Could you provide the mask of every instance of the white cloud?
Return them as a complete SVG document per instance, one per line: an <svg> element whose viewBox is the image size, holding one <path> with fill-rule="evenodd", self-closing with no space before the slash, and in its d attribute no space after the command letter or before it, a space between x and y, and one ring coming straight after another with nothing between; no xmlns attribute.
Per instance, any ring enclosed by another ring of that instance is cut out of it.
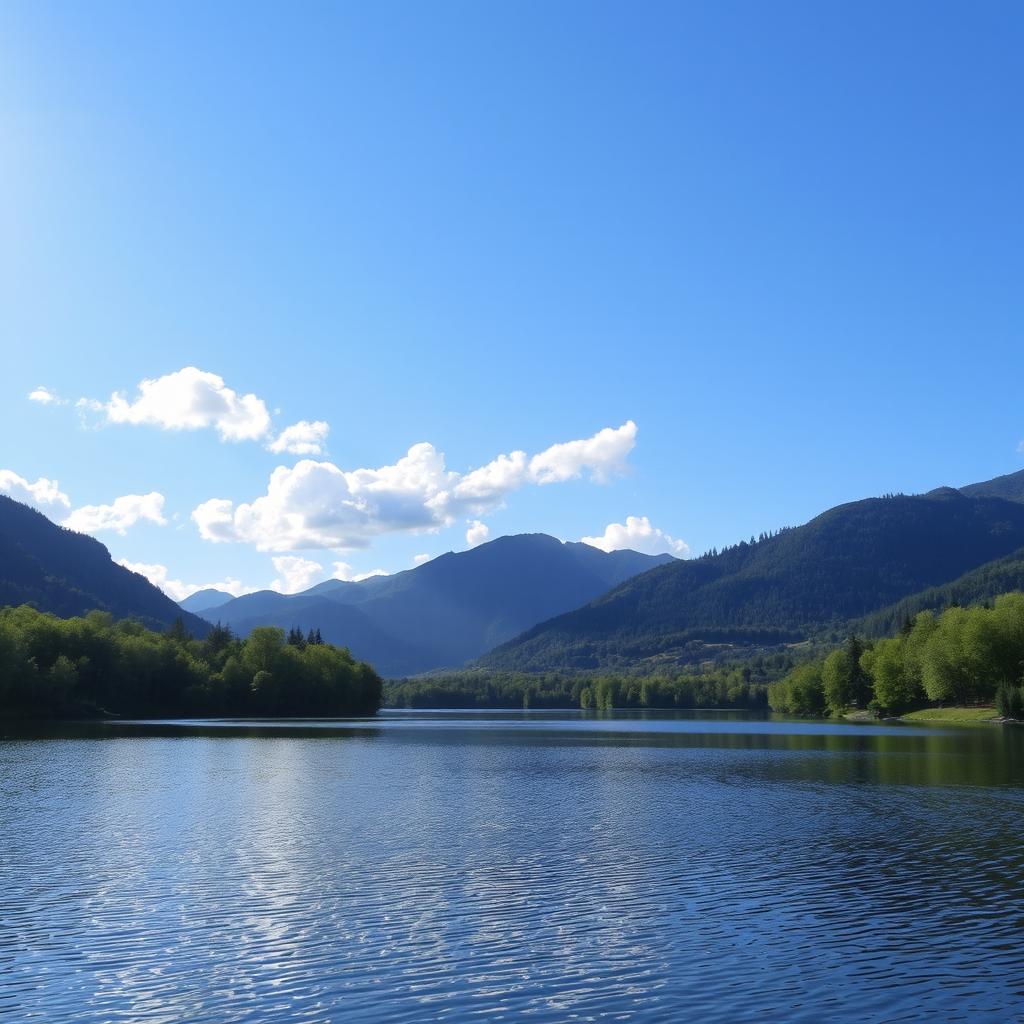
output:
<svg viewBox="0 0 1024 1024"><path fill-rule="evenodd" d="M330 429L328 423L321 421L310 421L302 420L285 428L268 446L268 450L275 453L289 453L299 455L318 455L322 453Z"/></svg>
<svg viewBox="0 0 1024 1024"><path fill-rule="evenodd" d="M30 392L27 397L31 401L45 405L56 404L67 404L54 391L44 386L39 386Z"/></svg>
<svg viewBox="0 0 1024 1024"><path fill-rule="evenodd" d="M484 523L478 520L471 521L465 535L466 542L470 547L474 547L482 543L488 539L490 532L489 527Z"/></svg>
<svg viewBox="0 0 1024 1024"><path fill-rule="evenodd" d="M414 445L395 464L374 469L346 471L329 462L302 460L292 467L278 466L270 476L267 493L251 502L235 505L227 499L215 498L201 504L191 513L203 538L214 542L237 541L254 544L259 550L282 551L322 548L345 550L365 548L373 537L388 533L433 531L452 524L463 515L479 517L499 507L508 494L527 483L545 484L568 480L588 471L593 480L602 482L625 469L627 456L635 444L636 425L631 421L616 429L606 428L589 439L556 444L530 459L522 451L499 456L485 466L463 475L446 469L444 454L426 442Z"/></svg>
<svg viewBox="0 0 1024 1024"><path fill-rule="evenodd" d="M578 477L586 468L595 482L606 482L612 475L625 471L627 458L636 443L637 427L632 420L617 428L605 428L589 439L572 441L554 445L531 459L529 469L531 480L540 484L559 482Z"/></svg>
<svg viewBox="0 0 1024 1024"><path fill-rule="evenodd" d="M162 526L167 522L163 515L164 497L158 491L143 495L127 495L116 498L111 505L88 505L74 509L61 525L76 531L90 534L109 529L123 535L128 528L143 520Z"/></svg>
<svg viewBox="0 0 1024 1024"><path fill-rule="evenodd" d="M581 538L583 542L607 552L624 549L630 549L649 554L668 553L684 559L689 553L689 547L684 541L674 539L660 529L653 527L647 517L627 516L625 524L613 523L607 526L602 536Z"/></svg>
<svg viewBox="0 0 1024 1024"><path fill-rule="evenodd" d="M338 561L334 563L332 578L344 581L353 582L359 582L374 577L390 575L387 571L379 568L362 573L356 573L350 564L342 561Z"/></svg>
<svg viewBox="0 0 1024 1024"><path fill-rule="evenodd" d="M551 484L577 478L587 469L593 482L604 483L616 474L625 471L628 457L636 442L637 426L632 420L617 428L605 428L590 438L556 444L530 458L523 450L500 455L486 465L460 477L453 491L455 500L467 511L482 514L491 510L502 502L506 495L526 484Z"/></svg>
<svg viewBox="0 0 1024 1024"><path fill-rule="evenodd" d="M443 457L428 444L416 445L393 466L344 472L332 463L303 460L291 468L277 467L271 475L266 495L236 507L224 499L212 499L197 507L192 514L203 538L213 541L242 541L252 543L260 550L281 551L315 548L353 549L366 547L370 538L386 532L434 528L447 519L444 510L435 504L448 482Z"/></svg>
<svg viewBox="0 0 1024 1024"><path fill-rule="evenodd" d="M229 593L234 597L253 592L255 588L247 587L236 579L230 577L218 582L195 584L187 584L178 579L170 579L168 567L159 564L141 563L119 560L118 564L143 576L174 600L180 602L195 592L206 589L215 589Z"/></svg>
<svg viewBox="0 0 1024 1024"><path fill-rule="evenodd" d="M484 466L465 474L454 487L454 494L457 500L464 502L471 507L477 504L484 508L502 500L506 494L521 487L529 479L528 457L524 451L515 451L510 454L502 454Z"/></svg>
<svg viewBox="0 0 1024 1024"><path fill-rule="evenodd" d="M200 534L204 539L215 542L227 542L239 539L235 532L232 508L232 502L226 499L210 499L193 510L191 517L197 524Z"/></svg>
<svg viewBox="0 0 1024 1024"><path fill-rule="evenodd" d="M252 394L240 395L226 385L221 376L190 366L158 378L144 380L139 384L138 395L131 401L122 393L114 393L107 403L97 403L93 400L81 399L76 404L81 409L103 410L108 422L122 424L148 424L168 430L193 430L214 427L223 441L259 440L270 430L270 415L263 400Z"/></svg>
<svg viewBox="0 0 1024 1024"><path fill-rule="evenodd" d="M17 500L45 511L56 505L70 508L70 501L67 495L59 490L58 481L40 477L33 483L10 470L4 469L0 471L0 491Z"/></svg>
<svg viewBox="0 0 1024 1024"><path fill-rule="evenodd" d="M423 553L413 556L413 562L414 566L418 566L423 564L430 560L432 556L427 553Z"/></svg>
<svg viewBox="0 0 1024 1024"><path fill-rule="evenodd" d="M320 563L298 556L279 556L272 559L275 570L280 576L271 582L270 588L286 594L296 593L308 589L323 572L323 567Z"/></svg>

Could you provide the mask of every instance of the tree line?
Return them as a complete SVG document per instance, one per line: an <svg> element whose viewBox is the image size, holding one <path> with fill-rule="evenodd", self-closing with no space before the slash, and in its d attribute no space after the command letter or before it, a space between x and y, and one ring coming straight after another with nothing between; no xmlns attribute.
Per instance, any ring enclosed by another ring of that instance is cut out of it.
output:
<svg viewBox="0 0 1024 1024"><path fill-rule="evenodd" d="M897 636L866 643L854 636L826 657L799 665L783 679L768 686L768 701L773 710L800 715L839 715L858 708L889 716L928 704L995 703L1001 716L1018 719L1024 716L1024 593L1003 594L991 602L968 608L953 606L938 614L927 610L905 620Z"/></svg>
<svg viewBox="0 0 1024 1024"><path fill-rule="evenodd" d="M262 716L374 714L381 704L382 680L370 666L353 658L349 650L324 643L316 630L305 636L295 629L287 638L283 629L259 627L243 640L218 623L201 641L190 636L179 619L166 633L149 630L134 620L115 621L109 613L96 611L66 620L25 605L0 609L0 714L47 717L94 715L145 716Z"/></svg>
<svg viewBox="0 0 1024 1024"><path fill-rule="evenodd" d="M390 706L416 708L573 708L603 710L616 708L685 709L713 708L767 709L766 684L792 667L795 657L787 652L752 659L742 664L699 672L662 671L644 674L612 673L536 673L475 670L396 681L386 684L385 699Z"/></svg>

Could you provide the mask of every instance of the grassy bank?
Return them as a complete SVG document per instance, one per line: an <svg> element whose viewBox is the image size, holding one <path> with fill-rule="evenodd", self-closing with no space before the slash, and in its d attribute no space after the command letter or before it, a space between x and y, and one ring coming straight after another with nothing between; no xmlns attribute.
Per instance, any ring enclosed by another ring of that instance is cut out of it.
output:
<svg viewBox="0 0 1024 1024"><path fill-rule="evenodd" d="M990 723L998 720L999 716L994 706L954 706L952 707L938 707L922 709L908 713L902 716L902 720L910 722L944 724L969 724Z"/></svg>

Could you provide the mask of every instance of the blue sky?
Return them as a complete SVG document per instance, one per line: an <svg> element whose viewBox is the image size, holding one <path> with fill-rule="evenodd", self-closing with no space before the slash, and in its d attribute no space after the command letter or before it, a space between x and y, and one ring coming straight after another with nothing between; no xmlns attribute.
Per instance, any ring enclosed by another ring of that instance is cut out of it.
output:
<svg viewBox="0 0 1024 1024"><path fill-rule="evenodd" d="M1024 12L1018 3L714 3L696 4L4 4L0 14L0 315L5 371L0 379L0 483L21 497L19 479L57 481L67 505L35 486L49 514L95 531L119 560L165 568L167 580L292 586L338 572L394 571L481 537L536 530L575 540L645 516L652 532L610 531L607 543L684 541L694 552L808 518L834 503L893 490L918 491L1024 469L1022 167L1020 112ZM269 450L288 425L328 423L321 454ZM140 381L164 378L154 397L138 406ZM29 401L40 385L60 401ZM250 394L249 418L233 405Z"/></svg>

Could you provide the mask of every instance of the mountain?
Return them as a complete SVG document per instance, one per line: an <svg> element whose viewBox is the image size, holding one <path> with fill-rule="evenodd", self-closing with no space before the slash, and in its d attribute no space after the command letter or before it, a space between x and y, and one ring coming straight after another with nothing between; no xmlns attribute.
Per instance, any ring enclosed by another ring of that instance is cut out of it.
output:
<svg viewBox="0 0 1024 1024"><path fill-rule="evenodd" d="M178 603L181 608L192 613L198 614L215 609L233 599L231 594L214 588L207 588L195 592Z"/></svg>
<svg viewBox="0 0 1024 1024"><path fill-rule="evenodd" d="M1024 502L1024 469L1017 472L997 477L987 481L968 485L960 488L961 493L973 497L997 497L1013 501Z"/></svg>
<svg viewBox="0 0 1024 1024"><path fill-rule="evenodd" d="M1024 504L998 497L972 497L952 488L941 488L924 495L867 499L833 508L802 526L788 529L751 544L744 542L717 554L663 566L622 584L586 606L540 624L482 658L479 665L493 669L535 671L649 667L698 661L707 656L708 643L764 644L796 641L815 636L924 590L947 583L984 564L1006 556L1024 545Z"/></svg>
<svg viewBox="0 0 1024 1024"><path fill-rule="evenodd" d="M0 606L30 603L39 609L63 617L81 615L93 610L108 611L117 618L134 618L155 629L166 629L180 616L189 632L204 637L211 627L204 620L184 610L142 576L115 563L104 545L91 537L62 528L37 511L8 497L0 496Z"/></svg>
<svg viewBox="0 0 1024 1024"><path fill-rule="evenodd" d="M231 595L224 591L208 586L205 590L199 590L194 594L190 594L183 600L178 602L178 606L199 615L206 611L212 611L231 600Z"/></svg>
<svg viewBox="0 0 1024 1024"><path fill-rule="evenodd" d="M257 625L319 629L327 642L348 646L356 657L368 661L385 677L398 677L465 663L542 620L590 601L625 579L675 559L668 555L650 556L631 551L606 552L582 543L566 543L542 534L503 537L464 552L445 554L413 569L390 576L371 577L360 582L328 581L299 594L288 596L269 591L239 597L216 608L216 617L244 636Z"/></svg>
<svg viewBox="0 0 1024 1024"><path fill-rule="evenodd" d="M1002 594L1014 591L1024 591L1024 547L1007 556L985 564L950 582L924 590L851 623L849 631L870 637L881 637L895 634L908 619L912 620L921 611L939 611L954 604L964 607L989 601Z"/></svg>

